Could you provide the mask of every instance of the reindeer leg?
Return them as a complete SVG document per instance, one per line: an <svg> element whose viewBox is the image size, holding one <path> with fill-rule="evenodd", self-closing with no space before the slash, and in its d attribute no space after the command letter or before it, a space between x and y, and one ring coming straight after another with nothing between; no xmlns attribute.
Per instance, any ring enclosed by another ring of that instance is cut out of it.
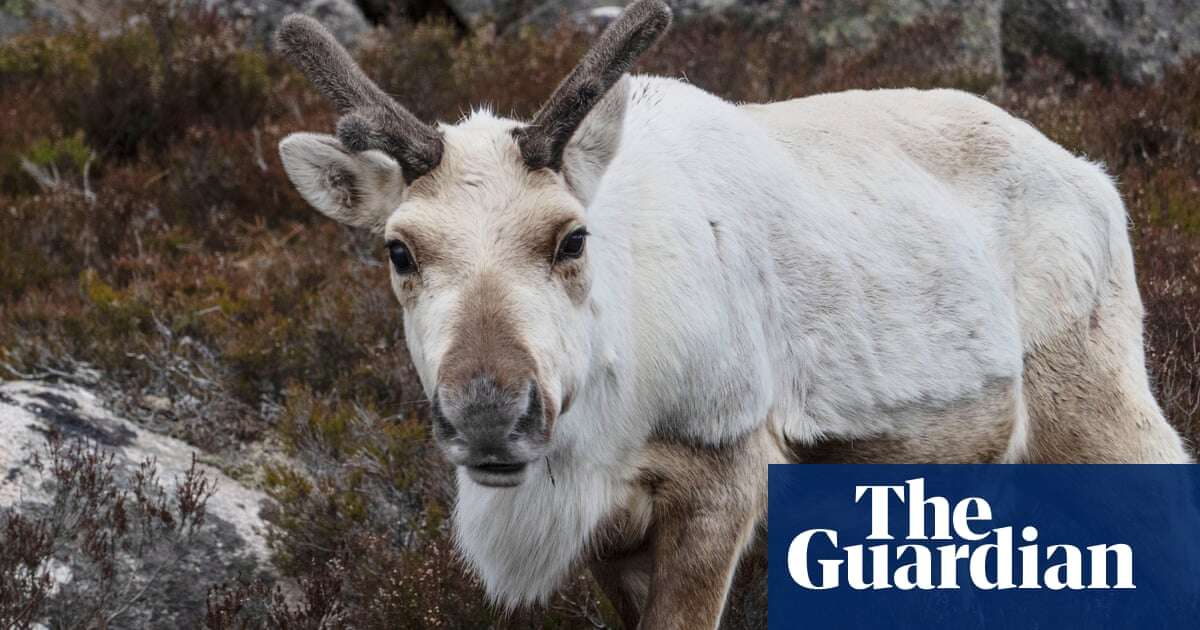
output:
<svg viewBox="0 0 1200 630"><path fill-rule="evenodd" d="M765 427L734 444L718 447L657 443L651 446L647 466L643 468L642 482L654 503L654 524L651 534L653 567L647 603L639 627L645 630L716 628L720 622L734 573L743 552L752 539L757 525L766 512L768 463L783 461Z"/></svg>

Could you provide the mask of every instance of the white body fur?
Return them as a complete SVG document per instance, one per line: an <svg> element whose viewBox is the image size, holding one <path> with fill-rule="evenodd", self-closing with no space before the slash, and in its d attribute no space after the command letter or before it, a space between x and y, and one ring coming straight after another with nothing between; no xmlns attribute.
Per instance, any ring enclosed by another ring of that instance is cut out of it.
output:
<svg viewBox="0 0 1200 630"><path fill-rule="evenodd" d="M517 417L527 413L526 376L547 419L547 443L525 442L522 453L546 452L515 487L483 486L460 467L455 529L459 546L494 598L509 606L546 600L576 564L588 559L601 526L619 513L633 539L670 510L649 500L642 475L662 444L758 450L729 478L696 479L673 453L677 485L708 484L695 495L736 485L745 502L722 531L738 539L708 550L708 592L725 587L765 494L754 467L798 455L788 445L875 441L882 459L906 461L1186 461L1188 457L1149 393L1141 340L1141 314L1123 203L1101 168L1069 154L1023 122L964 92L900 90L832 94L767 105L736 106L678 80L638 76L619 83L578 127L556 165L554 152L532 154L550 166L531 167L514 135L526 126L482 112L434 133L405 118L398 125L422 138L404 168L380 151L351 152L330 135L293 134L279 148L290 177L309 203L339 221L380 230L394 244L419 231L418 272L393 273L393 286L404 308L407 343L427 393L455 415L476 401L478 388L445 389L451 346L497 365L508 356ZM590 230L586 257L560 267L530 246L563 216ZM326 53L295 54L333 97L369 93L345 52L333 56L343 68L323 69ZM319 28L294 20L289 40L296 51L333 46ZM629 574L618 579L636 608L643 608L649 576ZM505 321L502 349L480 331L483 306ZM692 606L675 592L653 611L658 623ZM713 624L721 609L710 601L694 618ZM450 444L447 454L465 457L465 446ZM643 1L636 11L668 11Z"/></svg>
<svg viewBox="0 0 1200 630"><path fill-rule="evenodd" d="M476 486L461 475L455 521L459 545L495 597L509 604L545 600L582 555L600 519L632 499L629 480L641 448L654 433L714 444L732 441L771 419L777 432L798 443L899 433L907 410L972 400L995 381L1021 382L1023 355L1094 311L1113 266L1132 271L1124 208L1111 182L1099 167L1071 155L1029 126L979 99L956 91L885 91L832 94L769 105L739 107L678 81L639 76L633 80L621 147L587 210L597 276L592 291L598 343L581 397L558 422L549 467L537 466L522 486L500 490ZM1010 460L1024 452L1025 426L1015 426ZM1168 431L1164 451L1183 457L1178 438ZM478 116L460 127L489 124Z"/></svg>
<svg viewBox="0 0 1200 630"><path fill-rule="evenodd" d="M766 105L736 106L680 81L649 77L621 78L671 22L663 0L637 0L611 24L528 124L479 112L457 125L428 127L373 84L327 31L310 19L292 16L278 30L279 47L339 109L338 137L293 133L279 147L289 177L310 204L339 221L380 231L388 244L394 290L403 307L407 346L432 404L434 439L459 470L455 528L458 545L493 597L508 607L546 600L573 567L585 561L628 627L709 628L719 623L735 567L765 508L767 463L779 461L1018 462L1186 462L1188 456L1151 395L1144 363L1141 314L1123 203L1103 169L1071 155L1028 125L977 98L950 90L847 92Z"/></svg>

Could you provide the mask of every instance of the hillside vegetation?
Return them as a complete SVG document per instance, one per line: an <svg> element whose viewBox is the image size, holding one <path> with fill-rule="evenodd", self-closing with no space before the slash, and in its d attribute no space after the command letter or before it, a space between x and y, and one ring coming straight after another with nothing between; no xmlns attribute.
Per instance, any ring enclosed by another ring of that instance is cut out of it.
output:
<svg viewBox="0 0 1200 630"><path fill-rule="evenodd" d="M273 617L275 627L315 628L322 618L353 627L480 627L500 618L455 559L447 526L452 487L428 434L424 397L406 356L398 306L389 290L384 243L331 223L307 207L287 182L274 147L293 130L329 131L336 117L301 77L267 52L253 47L227 23L203 11L165 11L144 3L124 29L102 34L83 26L57 33L35 31L0 44L0 378L72 372L86 364L106 375L106 397L144 425L202 447L231 476L262 487L278 504L270 513L275 569L294 586L287 597L262 581L214 585L205 620L213 628L257 627ZM1195 444L1200 438L1200 59L1175 68L1156 86L1127 87L1107 77L1073 74L1057 62L1034 56L1007 59L1003 84L955 63L956 22L922 22L896 32L871 51L839 54L805 48L800 32L768 31L726 17L679 23L639 70L681 77L731 100L769 101L850 88L946 86L982 93L1078 153L1107 164L1128 203L1146 308L1150 367L1168 418ZM367 71L422 119L454 121L473 104L490 103L501 113L531 114L578 58L590 37L569 26L495 36L486 27L467 35L446 23L396 23L373 33L357 54ZM503 623L587 628L613 616L583 576L549 607Z"/></svg>

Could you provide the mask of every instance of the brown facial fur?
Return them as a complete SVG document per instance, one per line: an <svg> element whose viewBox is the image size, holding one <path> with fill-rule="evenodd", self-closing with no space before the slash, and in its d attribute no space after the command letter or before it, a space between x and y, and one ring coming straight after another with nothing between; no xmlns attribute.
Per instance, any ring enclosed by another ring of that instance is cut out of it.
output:
<svg viewBox="0 0 1200 630"><path fill-rule="evenodd" d="M493 273L482 273L475 278L472 285L465 289L453 328L451 345L443 359L438 381L441 386L461 391L473 379L483 377L491 378L504 391L517 391L527 387L530 380L536 376L534 360L519 331L501 280Z"/></svg>
<svg viewBox="0 0 1200 630"><path fill-rule="evenodd" d="M453 273L464 273L472 267L490 266L498 271L526 273L534 269L549 269L561 239L573 229L586 225L582 207L571 194L562 176L548 171L530 172L524 166L515 140L503 133L498 141L480 141L479 134L448 132L446 136L446 159L440 167L408 188L404 203L388 223L387 238L403 240L413 252L419 266L440 266ZM498 130L512 129L512 123L487 118L466 124L494 127ZM572 267L569 261L560 267Z"/></svg>
<svg viewBox="0 0 1200 630"><path fill-rule="evenodd" d="M408 311L419 309L424 291L434 296L444 291L459 295L452 311L437 314L447 325L444 354L440 355L435 377L439 387L461 388L478 376L492 377L502 389L524 388L532 378L555 379L557 374L542 374L531 337L539 323L527 319L584 304L590 286L586 245L583 258L554 261L561 238L585 224L583 209L560 175L546 170L530 173L523 163L515 140L507 132L492 136L449 129L445 133L446 158L440 167L408 188L403 202L385 227L385 240L400 240L408 246L420 271L397 279L398 298ZM559 410L558 396L570 396L570 385L544 380L538 383L550 424ZM512 127L513 122L479 115L463 124L503 131Z"/></svg>

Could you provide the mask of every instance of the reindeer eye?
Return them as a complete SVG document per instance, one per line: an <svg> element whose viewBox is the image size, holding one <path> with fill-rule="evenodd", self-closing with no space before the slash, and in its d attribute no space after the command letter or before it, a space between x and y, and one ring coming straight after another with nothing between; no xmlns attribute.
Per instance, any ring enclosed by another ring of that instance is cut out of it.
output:
<svg viewBox="0 0 1200 630"><path fill-rule="evenodd" d="M571 232L560 242L557 253L555 257L556 262L563 259L576 259L582 256L586 240L588 233L586 228L580 227Z"/></svg>
<svg viewBox="0 0 1200 630"><path fill-rule="evenodd" d="M407 246L401 241L394 240L387 243L390 259L396 272L401 275L412 273L416 271L416 264Z"/></svg>

